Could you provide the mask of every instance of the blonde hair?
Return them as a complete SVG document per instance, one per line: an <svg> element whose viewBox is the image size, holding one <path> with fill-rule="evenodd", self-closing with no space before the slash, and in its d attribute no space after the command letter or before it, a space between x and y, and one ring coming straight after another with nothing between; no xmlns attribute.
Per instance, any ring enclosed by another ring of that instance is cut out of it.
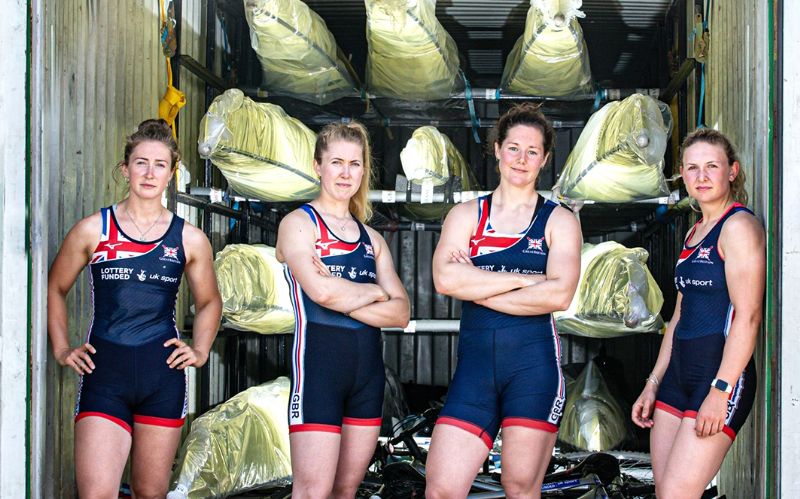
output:
<svg viewBox="0 0 800 499"><path fill-rule="evenodd" d="M702 128L688 134L681 145L680 154L681 166L683 163L683 158L686 151L690 146L701 142L721 147L725 154L730 165L739 161L736 151L732 143L723 133L711 128ZM731 195L734 201L747 205L748 201L748 194L745 187L746 175L740 163L740 168L738 174L730 184Z"/></svg>
<svg viewBox="0 0 800 499"><path fill-rule="evenodd" d="M341 140L361 145L363 153L363 167L364 171L359 188L350 200L349 207L350 212L362 223L367 222L372 216L373 211L369 197L369 191L371 187L373 171L372 166L372 158L368 132L364 125L356 121L346 123L334 122L327 125L318 133L315 147L314 158L318 164L322 164L322 156L328 149L331 144Z"/></svg>

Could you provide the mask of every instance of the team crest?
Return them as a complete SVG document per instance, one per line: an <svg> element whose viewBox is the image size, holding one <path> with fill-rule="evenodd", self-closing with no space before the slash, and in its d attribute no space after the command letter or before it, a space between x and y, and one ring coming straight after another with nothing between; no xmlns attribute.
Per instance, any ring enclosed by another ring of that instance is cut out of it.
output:
<svg viewBox="0 0 800 499"><path fill-rule="evenodd" d="M365 256L374 258L374 250L372 245L370 244L364 244L365 254Z"/></svg>
<svg viewBox="0 0 800 499"><path fill-rule="evenodd" d="M706 248L699 248L697 258L695 259L699 259L710 260L710 255L711 251L713 248L713 246Z"/></svg>
<svg viewBox="0 0 800 499"><path fill-rule="evenodd" d="M169 247L162 244L161 246L163 250L163 256L159 260L163 261L167 261L175 263L180 263L178 256L179 247Z"/></svg>
<svg viewBox="0 0 800 499"><path fill-rule="evenodd" d="M543 238L539 238L537 239L529 237L527 237L528 241L528 245L527 249L530 250L537 250L541 251L543 247Z"/></svg>

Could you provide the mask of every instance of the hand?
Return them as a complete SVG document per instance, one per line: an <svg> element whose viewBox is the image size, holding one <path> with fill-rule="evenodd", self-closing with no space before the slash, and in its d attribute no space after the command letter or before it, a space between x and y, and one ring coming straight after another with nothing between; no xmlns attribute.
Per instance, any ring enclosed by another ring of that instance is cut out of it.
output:
<svg viewBox="0 0 800 499"><path fill-rule="evenodd" d="M631 418L634 424L642 428L652 428L654 424L652 417L654 411L657 389L655 385L647 381L646 384L633 406L631 412Z"/></svg>
<svg viewBox="0 0 800 499"><path fill-rule="evenodd" d="M473 266L473 262L469 256L465 251L461 250L452 251L449 256L451 263L461 263Z"/></svg>
<svg viewBox="0 0 800 499"><path fill-rule="evenodd" d="M58 363L62 366L67 366L72 368L80 375L88 374L92 373L95 368L94 364L89 353L96 354L95 348L88 342L76 348L67 348L56 353L55 356Z"/></svg>
<svg viewBox="0 0 800 499"><path fill-rule="evenodd" d="M164 347L175 346L175 350L170 355L166 361L170 368L182 370L189 366L200 367L204 365L208 357L208 353L205 353L193 348L178 338L173 338L164 343Z"/></svg>
<svg viewBox="0 0 800 499"><path fill-rule="evenodd" d="M377 290L377 294L375 300L375 302L384 302L389 301L390 297L386 291L383 288L376 284L373 284Z"/></svg>
<svg viewBox="0 0 800 499"><path fill-rule="evenodd" d="M328 267L324 264L319 256L314 255L312 259L313 264L320 275L326 277L333 277Z"/></svg>
<svg viewBox="0 0 800 499"><path fill-rule="evenodd" d="M711 388L700 408L697 414L695 425L695 430L698 437L712 436L721 431L724 427L728 404L728 394L715 388Z"/></svg>

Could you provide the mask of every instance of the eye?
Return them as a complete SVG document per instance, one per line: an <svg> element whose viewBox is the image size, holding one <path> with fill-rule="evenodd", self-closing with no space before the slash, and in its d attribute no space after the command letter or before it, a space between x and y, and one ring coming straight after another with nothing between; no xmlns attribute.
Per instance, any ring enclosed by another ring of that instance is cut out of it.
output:
<svg viewBox="0 0 800 499"><path fill-rule="evenodd" d="M510 146L508 147L509 151L513 152L517 152L518 150L519 149L515 146Z"/></svg>
<svg viewBox="0 0 800 499"><path fill-rule="evenodd" d="M539 153L535 150L529 150L528 153L529 156L537 156L538 154Z"/></svg>

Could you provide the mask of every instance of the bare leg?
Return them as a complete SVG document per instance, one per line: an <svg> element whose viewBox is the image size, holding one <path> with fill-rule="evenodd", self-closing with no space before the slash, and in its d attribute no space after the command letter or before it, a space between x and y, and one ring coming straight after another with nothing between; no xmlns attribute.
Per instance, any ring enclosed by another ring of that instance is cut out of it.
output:
<svg viewBox="0 0 800 499"><path fill-rule="evenodd" d="M454 498L462 498L467 495L481 465L488 455L489 450L484 442L477 436L463 429L448 424L437 424L432 435L432 441L427 460L426 468L427 472L426 481L426 498L431 499Z"/></svg>
<svg viewBox="0 0 800 499"><path fill-rule="evenodd" d="M509 426L503 428L502 473L502 484L507 497L511 499L524 498L536 499L540 498L543 479L550 461L557 434L545 431L519 426Z"/></svg>
<svg viewBox="0 0 800 499"><path fill-rule="evenodd" d="M650 435L650 450L653 473L655 483L659 483L664 476L664 472L676 438L679 428L681 424L682 418L660 409L655 409L653 416L654 422Z"/></svg>
<svg viewBox="0 0 800 499"><path fill-rule="evenodd" d="M380 430L380 426L363 426L344 424L342 428L341 441L332 497L338 499L353 498L363 478L376 447L377 440Z"/></svg>
<svg viewBox="0 0 800 499"><path fill-rule="evenodd" d="M333 491L333 487L339 454L341 435L337 433L313 431L297 432L290 434L291 459L293 477L292 494L293 499L317 499L329 497Z"/></svg>
<svg viewBox="0 0 800 499"><path fill-rule="evenodd" d="M683 418L678 431L661 481L656 481L658 499L695 499L701 496L703 491L718 472L724 458L732 443L731 439L722 431L710 437L697 437L695 430L695 420L691 418Z"/></svg>
<svg viewBox="0 0 800 499"><path fill-rule="evenodd" d="M181 428L166 427L146 424L134 423L131 480L132 491L134 499L164 499L169 489L169 484L172 467L179 444L181 433Z"/></svg>
<svg viewBox="0 0 800 499"><path fill-rule="evenodd" d="M90 416L81 419L75 423L75 454L76 476L79 497L83 499L118 498L121 478L131 447L131 436L125 428L103 417Z"/></svg>

